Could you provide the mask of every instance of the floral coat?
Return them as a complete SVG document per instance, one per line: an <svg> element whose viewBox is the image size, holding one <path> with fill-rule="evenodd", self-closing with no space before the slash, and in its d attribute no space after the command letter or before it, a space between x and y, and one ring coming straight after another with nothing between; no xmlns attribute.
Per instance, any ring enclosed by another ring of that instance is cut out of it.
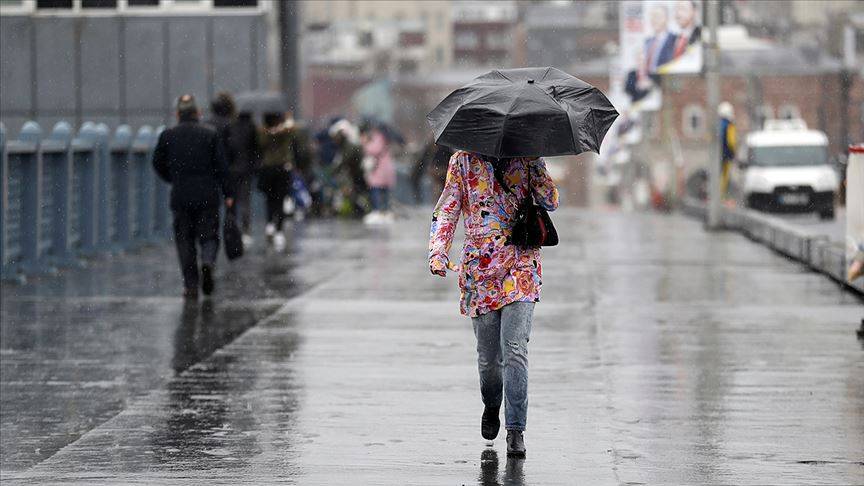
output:
<svg viewBox="0 0 864 486"><path fill-rule="evenodd" d="M492 163L473 153L458 151L450 159L444 190L433 213L429 247L430 268L433 272L445 270L450 266L448 254L460 215L463 216L466 235L459 278L461 294L460 310L463 315L474 317L499 309L510 303L519 301L538 302L540 293L542 272L540 249L522 249L506 243L511 233L509 223L513 219L519 204L528 194L528 169L536 203L551 211L558 207L558 193L542 159L510 159L503 176L513 194L504 190L496 179Z"/></svg>

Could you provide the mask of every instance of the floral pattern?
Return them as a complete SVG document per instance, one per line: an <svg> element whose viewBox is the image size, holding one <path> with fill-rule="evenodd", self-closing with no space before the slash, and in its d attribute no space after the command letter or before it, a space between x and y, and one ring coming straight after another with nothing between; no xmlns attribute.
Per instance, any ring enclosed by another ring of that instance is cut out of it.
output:
<svg viewBox="0 0 864 486"><path fill-rule="evenodd" d="M459 274L459 284L461 292L460 309L463 315L474 317L496 310L510 303L520 301L538 302L542 279L540 249L521 249L507 243L510 233L509 223L516 213L519 203L529 195L528 172L536 203L551 211L558 207L558 192L541 158L518 158L505 161L504 179L511 192L504 190L495 177L492 163L473 153L458 150L450 160L444 189L433 213L430 235L429 252L430 269L434 272L446 271L449 266L449 252L460 214L463 218L466 235Z"/></svg>

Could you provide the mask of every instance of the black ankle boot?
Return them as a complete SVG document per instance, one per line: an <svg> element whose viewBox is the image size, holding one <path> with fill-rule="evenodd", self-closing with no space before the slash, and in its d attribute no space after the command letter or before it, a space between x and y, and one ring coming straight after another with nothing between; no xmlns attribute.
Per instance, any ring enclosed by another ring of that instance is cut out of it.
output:
<svg viewBox="0 0 864 486"><path fill-rule="evenodd" d="M507 452L508 456L520 457L524 457L526 453L526 449L523 436L523 432L519 430L508 430L506 439L507 445Z"/></svg>
<svg viewBox="0 0 864 486"><path fill-rule="evenodd" d="M481 434L484 439L491 440L495 439L497 437L500 427L500 422L499 413L500 407L486 407L483 413L481 423Z"/></svg>
<svg viewBox="0 0 864 486"><path fill-rule="evenodd" d="M212 267L208 265L203 265L201 269L202 285L202 290L204 294L208 296L212 294L215 286L212 273Z"/></svg>

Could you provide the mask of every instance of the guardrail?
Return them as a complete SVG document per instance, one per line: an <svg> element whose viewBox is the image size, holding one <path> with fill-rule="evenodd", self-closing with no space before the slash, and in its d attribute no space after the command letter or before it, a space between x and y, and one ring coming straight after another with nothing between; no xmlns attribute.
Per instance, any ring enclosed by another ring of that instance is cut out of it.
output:
<svg viewBox="0 0 864 486"><path fill-rule="evenodd" d="M755 241L762 243L772 249L808 266L812 269L828 276L857 293L864 295L864 284L861 280L851 283L846 282L847 255L842 242L831 241L827 236L810 234L795 227L778 218L749 209L729 208L721 208L721 226L726 229L738 231ZM685 213L704 220L707 215L707 210L704 202L692 199L684 199L680 209Z"/></svg>
<svg viewBox="0 0 864 486"><path fill-rule="evenodd" d="M153 148L162 128L142 127L134 134L129 126L121 125L111 134L105 124L84 123L75 135L67 122L58 122L46 137L36 122L26 122L16 139L11 139L0 123L0 240L0 276L7 278L23 273L36 273L75 263L78 258L100 252L127 249L166 238L170 235L169 187L156 176L150 165Z"/></svg>

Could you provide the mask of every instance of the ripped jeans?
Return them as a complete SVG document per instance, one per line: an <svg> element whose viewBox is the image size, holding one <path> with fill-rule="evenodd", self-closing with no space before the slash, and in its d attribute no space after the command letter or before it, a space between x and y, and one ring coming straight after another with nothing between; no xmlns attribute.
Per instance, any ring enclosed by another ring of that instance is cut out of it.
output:
<svg viewBox="0 0 864 486"><path fill-rule="evenodd" d="M534 302L513 302L500 309L472 318L475 335L477 340L478 364L482 399L485 407L499 408L503 399L505 406L505 429L510 430L525 430L526 425L528 398L527 394L528 382L528 352L527 347L531 330Z"/></svg>

